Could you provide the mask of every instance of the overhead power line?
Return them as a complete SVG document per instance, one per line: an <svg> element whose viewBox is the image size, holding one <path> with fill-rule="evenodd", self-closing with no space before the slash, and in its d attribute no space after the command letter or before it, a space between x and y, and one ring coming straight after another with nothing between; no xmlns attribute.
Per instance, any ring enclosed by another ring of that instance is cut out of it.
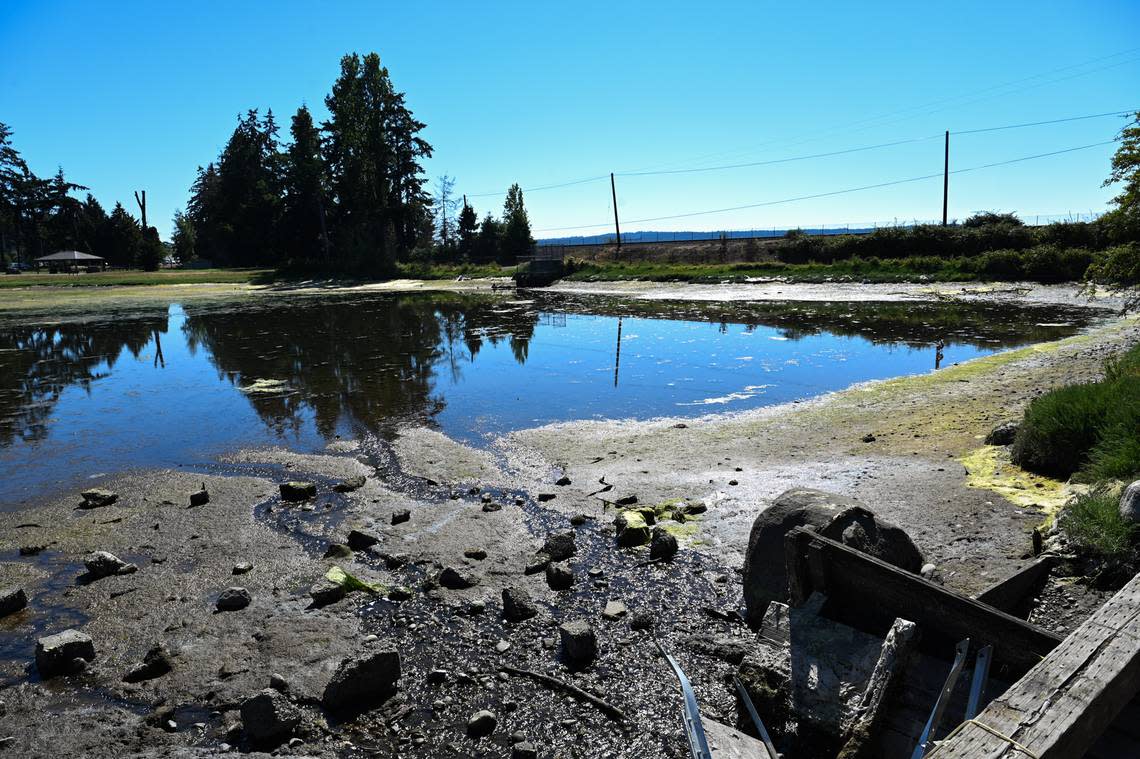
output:
<svg viewBox="0 0 1140 759"><path fill-rule="evenodd" d="M694 217L769 206L852 193L921 181L943 176L943 171L930 174L844 189L747 204L738 206L629 220L624 223L631 224L652 222ZM1017 158L971 167L954 170L950 174L962 174L1032 160L1064 154L1112 144L1117 140L1108 140L1101 142ZM550 232L607 227L609 222L594 224L585 224L535 230L537 232Z"/></svg>

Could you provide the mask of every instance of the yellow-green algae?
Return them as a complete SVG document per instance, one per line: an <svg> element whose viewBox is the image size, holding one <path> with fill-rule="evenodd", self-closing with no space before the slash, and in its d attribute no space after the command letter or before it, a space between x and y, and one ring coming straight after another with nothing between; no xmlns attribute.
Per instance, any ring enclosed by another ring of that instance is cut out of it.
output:
<svg viewBox="0 0 1140 759"><path fill-rule="evenodd" d="M1051 521L1074 493L1066 483L1029 472L1017 466L1010 461L1008 450L1004 447L985 445L958 459L967 472L967 486L993 492L1022 507L1039 509Z"/></svg>

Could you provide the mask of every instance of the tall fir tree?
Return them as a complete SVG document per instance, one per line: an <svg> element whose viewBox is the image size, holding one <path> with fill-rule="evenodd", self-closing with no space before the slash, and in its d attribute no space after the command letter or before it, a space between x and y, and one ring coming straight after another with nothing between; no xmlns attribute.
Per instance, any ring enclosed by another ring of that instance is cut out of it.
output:
<svg viewBox="0 0 1140 759"><path fill-rule="evenodd" d="M530 222L524 205L523 192L516 182L509 189L504 203L502 239L499 252L499 263L506 265L513 264L521 257L532 255L534 245L534 241L531 235Z"/></svg>
<svg viewBox="0 0 1140 759"><path fill-rule="evenodd" d="M284 185L284 210L282 222L283 249L290 260L307 262L328 261L330 245L328 235L326 209L328 191L325 165L321 153L321 139L308 108L303 104L292 118L290 130L292 141L285 154Z"/></svg>

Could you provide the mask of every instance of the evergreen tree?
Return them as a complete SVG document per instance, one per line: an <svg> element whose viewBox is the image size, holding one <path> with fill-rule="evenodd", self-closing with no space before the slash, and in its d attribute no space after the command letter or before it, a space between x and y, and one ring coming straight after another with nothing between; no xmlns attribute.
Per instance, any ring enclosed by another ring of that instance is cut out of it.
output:
<svg viewBox="0 0 1140 759"><path fill-rule="evenodd" d="M281 210L280 161L277 148L277 128L271 111L261 120L256 109L252 109L243 117L239 117L238 125L220 156L217 167L218 183L214 220L218 228L217 252L222 261L230 265L245 266L271 264L277 259L277 234Z"/></svg>
<svg viewBox="0 0 1140 759"><path fill-rule="evenodd" d="M171 241L173 248L173 255L183 264L196 259L196 236L193 222L189 215L180 210L176 210L173 217L174 228Z"/></svg>
<svg viewBox="0 0 1140 759"><path fill-rule="evenodd" d="M282 225L283 249L291 260L305 261L328 260L329 248L325 208L327 193L325 165L321 153L320 135L306 106L302 105L293 117L290 130L292 141L285 155L284 188L284 211Z"/></svg>
<svg viewBox="0 0 1140 759"><path fill-rule="evenodd" d="M220 222L220 183L217 169L214 163L210 163L205 168L199 167L187 206L187 212L195 233L195 251L198 257L207 259L212 262L220 261L222 253L223 233Z"/></svg>
<svg viewBox="0 0 1140 759"><path fill-rule="evenodd" d="M525 209L522 190L516 182L509 189L504 204L502 238L498 259L501 264L507 265L515 263L520 257L528 256L533 253L534 241L531 235L529 218Z"/></svg>
<svg viewBox="0 0 1140 759"><path fill-rule="evenodd" d="M499 260L502 234L502 224L495 219L491 214L487 213L481 223L478 236L475 242L475 252L474 259L481 264Z"/></svg>
<svg viewBox="0 0 1140 759"><path fill-rule="evenodd" d="M143 234L138 222L128 213L121 203L116 203L108 221L108 237L109 247L107 259L112 265L124 267L133 267L139 264L143 243Z"/></svg>
<svg viewBox="0 0 1140 759"><path fill-rule="evenodd" d="M479 223L475 210L472 206L465 203L458 217L457 226L458 245L457 252L459 258L465 262L473 260L476 254L476 245Z"/></svg>

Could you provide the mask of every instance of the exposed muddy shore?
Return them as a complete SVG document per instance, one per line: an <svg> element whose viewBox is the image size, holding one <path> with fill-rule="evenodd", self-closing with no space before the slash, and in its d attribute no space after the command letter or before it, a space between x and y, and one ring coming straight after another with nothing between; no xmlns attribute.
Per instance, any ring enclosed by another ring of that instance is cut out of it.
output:
<svg viewBox="0 0 1140 759"><path fill-rule="evenodd" d="M948 587L973 594L1026 562L1030 533L1067 494L1058 483L1015 477L1002 467L1003 451L982 446L986 433L1049 387L1095 378L1105 357L1140 339L1140 324L1120 317L1066 340L1002 353L924 375L868 384L805 402L704 418L564 423L512 433L477 451L427 429L408 429L391 445L375 440L339 441L322 454L301 455L282 450L242 451L201 469L123 472L89 482L120 494L116 504L78 510L80 488L51 494L15 512L0 513L0 587L25 587L29 608L0 620L0 739L10 756L196 756L256 748L241 731L237 707L280 675L304 717L294 740L273 750L299 756L509 756L516 737L532 742L541 756L684 756L677 688L651 642L656 635L687 669L706 715L735 725L736 704L726 680L753 634L732 619L741 604L740 568L751 522L774 496L795 485L851 494L908 531ZM321 708L321 693L342 657L391 646L403 657L399 696L353 719ZM692 286L617 284L583 289L634 297L781 298L923 299L934 295L923 286ZM620 549L614 544L613 502L635 496L639 504L704 503L708 511L673 527L682 547L674 561L647 565L648 548ZM43 681L33 665L35 638L72 626L92 636L97 656L82 674ZM542 572L523 573L549 534L574 531L573 588L553 591ZM598 659L580 671L560 659L558 624L586 618L598 633ZM314 609L308 591L334 565L384 588ZM1070 305L1084 303L1071 287L959 291L941 284L936 297L1015 298ZM573 683L625 711L624 722L503 667L529 669ZM82 583L84 555L102 549L138 566L138 572ZM121 679L157 643L170 652L171 673L133 685ZM509 586L527 591L539 614L517 624L503 620L501 592ZM323 558L330 543L343 543L353 528L379 538L374 546L339 558ZM1100 599L1073 586L1074 605L1066 618L1036 621L1063 631ZM316 483L317 497L295 505L282 502L277 485L290 479ZM253 602L240 611L215 612L217 595L232 584L248 589ZM467 721L480 708L494 711L499 722L489 737L468 738ZM435 578L448 566L479 581L466 589L439 588ZM601 615L608 601L626 603L629 613L611 621ZM205 484L210 503L190 508L189 496ZM364 475L361 488L337 493L334 484ZM36 555L20 556L24 546L47 546ZM409 521L393 524L392 515L406 508ZM632 629L646 614L654 630ZM233 575L243 561L253 570Z"/></svg>

